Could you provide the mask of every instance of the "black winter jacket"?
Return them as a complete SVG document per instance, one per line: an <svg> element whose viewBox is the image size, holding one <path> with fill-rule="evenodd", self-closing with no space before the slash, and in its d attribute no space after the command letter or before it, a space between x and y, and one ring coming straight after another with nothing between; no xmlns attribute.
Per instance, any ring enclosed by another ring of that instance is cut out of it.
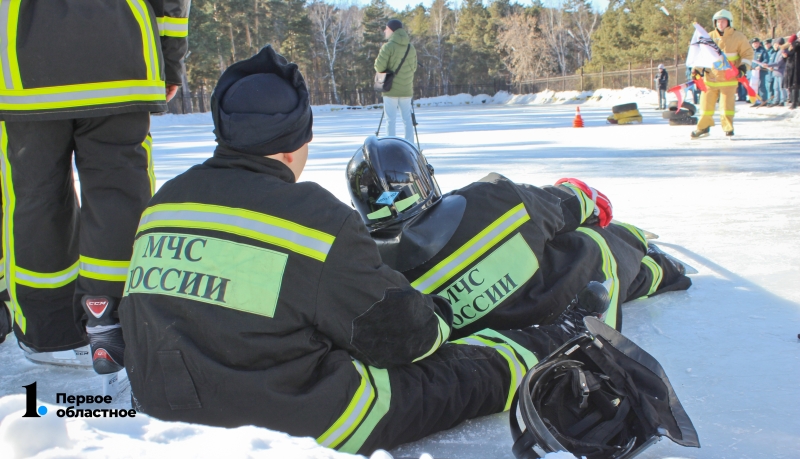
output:
<svg viewBox="0 0 800 459"><path fill-rule="evenodd" d="M293 435L318 437L335 423L371 370L365 366L387 368L410 363L434 352L450 335L452 318L450 305L442 298L417 292L401 274L384 265L358 214L314 182L295 183L293 174L284 164L268 158L226 156L224 148L218 148L216 156L164 184L153 198L140 223L120 314L126 345L125 360L137 409L159 418L229 427L251 424L284 431Z"/></svg>
<svg viewBox="0 0 800 459"><path fill-rule="evenodd" d="M165 83L181 85L181 62L187 50L189 0L23 0L4 2L0 10L0 34L8 39L0 49L0 121L30 121L98 116L139 111L157 112L166 110Z"/></svg>

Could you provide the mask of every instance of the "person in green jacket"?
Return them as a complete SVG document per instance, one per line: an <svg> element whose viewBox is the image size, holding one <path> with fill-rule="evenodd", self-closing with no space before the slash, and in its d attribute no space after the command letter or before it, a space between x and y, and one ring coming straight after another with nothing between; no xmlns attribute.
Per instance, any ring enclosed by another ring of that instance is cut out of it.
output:
<svg viewBox="0 0 800 459"><path fill-rule="evenodd" d="M388 42L383 45L374 64L374 69L379 72L393 71L395 75L390 92L383 92L384 109L387 120L387 136L395 136L396 120L398 107L402 116L405 128L405 139L413 143L414 139L414 133L411 112L411 105L413 94L413 79L417 66L417 55L414 46L410 44L410 38L401 21L396 19L391 19L387 24L384 32Z"/></svg>

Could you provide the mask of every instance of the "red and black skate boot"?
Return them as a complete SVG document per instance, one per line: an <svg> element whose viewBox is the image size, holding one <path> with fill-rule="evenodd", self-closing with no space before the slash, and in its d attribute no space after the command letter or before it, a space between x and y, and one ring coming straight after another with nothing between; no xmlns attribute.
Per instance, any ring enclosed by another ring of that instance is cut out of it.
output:
<svg viewBox="0 0 800 459"><path fill-rule="evenodd" d="M119 372L124 366L124 352L125 344L123 340L122 331L116 311L119 300L108 296L84 295L81 302L88 317L86 328L90 343L94 371L99 374L107 374Z"/></svg>

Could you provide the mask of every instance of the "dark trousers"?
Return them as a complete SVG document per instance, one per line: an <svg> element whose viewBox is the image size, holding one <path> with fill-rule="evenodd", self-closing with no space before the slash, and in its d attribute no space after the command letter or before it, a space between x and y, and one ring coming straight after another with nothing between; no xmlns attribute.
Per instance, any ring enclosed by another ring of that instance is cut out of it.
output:
<svg viewBox="0 0 800 459"><path fill-rule="evenodd" d="M121 298L138 221L154 189L149 131L149 112L138 112L100 117L49 121L1 122L3 221L3 262L7 287L12 307L15 333L19 341L36 351L54 351L70 349L86 344L83 312L79 299L87 293ZM73 158L78 171L81 193L80 202L76 194L73 173Z"/></svg>
<svg viewBox="0 0 800 459"><path fill-rule="evenodd" d="M789 89L790 94L789 96L789 100L791 107L797 108L800 104L800 88L795 88L793 89Z"/></svg>
<svg viewBox="0 0 800 459"><path fill-rule="evenodd" d="M390 390L378 391L378 401L373 409L378 406L382 394L387 405L385 414L368 434L360 427L350 438L336 447L342 451L369 455L377 448L389 449L456 426L466 420L508 410L513 396L525 373L570 338L554 325L498 332L488 329L444 345L432 355L416 363L385 370Z"/></svg>

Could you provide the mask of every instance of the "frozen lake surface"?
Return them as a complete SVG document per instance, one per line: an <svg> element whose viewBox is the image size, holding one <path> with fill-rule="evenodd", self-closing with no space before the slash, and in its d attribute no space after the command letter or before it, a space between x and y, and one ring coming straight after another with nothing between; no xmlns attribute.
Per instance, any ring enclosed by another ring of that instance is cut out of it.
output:
<svg viewBox="0 0 800 459"><path fill-rule="evenodd" d="M610 108L586 103L580 107L587 127L572 129L575 105L480 105L424 107L417 108L420 142L443 191L461 187L493 171L520 182L546 186L563 177L579 177L611 197L616 218L658 234L661 247L697 268L692 289L628 303L623 308L623 332L660 361L699 433L702 449L681 448L666 439L645 452L641 458L797 458L800 450L800 398L797 394L800 373L800 112L789 116L785 109L752 109L737 103L734 141L727 140L718 126L703 140L689 140L690 127L670 127L652 107L642 106L644 125L607 126ZM143 416L114 423L73 419L23 419L13 412L24 408L23 386L37 380L40 401L53 405L56 392L87 394L99 392L101 378L88 371L40 366L25 361L12 336L0 348L0 421L0 444L26 456L53 457L160 456L167 453L199 456L304 457L346 457L315 445L312 441L252 427L228 430L159 421ZM366 136L374 133L381 113L376 110L319 110L315 115L309 163L302 179L318 182L342 200L349 203L344 180L344 166ZM506 412L475 420L391 452L396 457L419 457L424 451L439 459L513 458ZM158 185L211 155L214 147L211 118L206 114L155 117L152 129ZM30 429L46 430L55 440L43 443ZM33 442L32 449L19 449L24 441Z"/></svg>

